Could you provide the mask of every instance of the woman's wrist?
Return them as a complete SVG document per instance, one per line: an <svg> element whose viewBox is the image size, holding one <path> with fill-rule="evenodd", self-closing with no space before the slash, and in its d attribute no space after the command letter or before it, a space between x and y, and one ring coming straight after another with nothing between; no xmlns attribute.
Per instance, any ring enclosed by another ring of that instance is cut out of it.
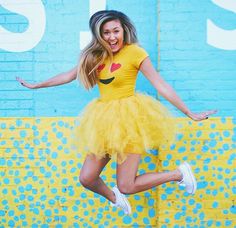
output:
<svg viewBox="0 0 236 228"><path fill-rule="evenodd" d="M39 89L45 87L41 84L43 83L37 83L33 85L33 89Z"/></svg>
<svg viewBox="0 0 236 228"><path fill-rule="evenodd" d="M184 114L189 117L191 116L192 112L190 110L186 110L185 112L184 110Z"/></svg>
<svg viewBox="0 0 236 228"><path fill-rule="evenodd" d="M40 88L39 84L34 84L33 86L32 84L32 89L36 89Z"/></svg>

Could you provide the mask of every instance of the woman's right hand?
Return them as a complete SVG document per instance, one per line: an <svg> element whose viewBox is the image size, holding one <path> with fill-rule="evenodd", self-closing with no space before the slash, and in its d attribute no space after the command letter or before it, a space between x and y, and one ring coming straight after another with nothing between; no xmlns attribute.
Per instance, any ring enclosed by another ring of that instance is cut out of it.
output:
<svg viewBox="0 0 236 228"><path fill-rule="evenodd" d="M16 77L16 79L21 85L30 89L36 89L37 88L37 84L32 84L28 83L22 79L18 77Z"/></svg>

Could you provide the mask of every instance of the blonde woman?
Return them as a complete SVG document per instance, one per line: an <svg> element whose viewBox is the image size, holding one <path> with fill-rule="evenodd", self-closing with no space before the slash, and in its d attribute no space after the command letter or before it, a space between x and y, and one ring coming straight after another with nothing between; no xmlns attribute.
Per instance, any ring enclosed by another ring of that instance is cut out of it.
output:
<svg viewBox="0 0 236 228"><path fill-rule="evenodd" d="M92 34L92 41L82 52L78 66L65 73L60 74L41 83L30 84L20 78L16 79L25 87L32 89L61 85L72 81L77 78L86 89L92 89L97 83L100 91L100 97L89 103L80 119L80 123L77 130L80 152L87 153L80 175L80 182L86 188L103 196L109 200L112 206L121 208L125 214L131 214L131 207L124 194L134 194L171 181L175 181L185 186L188 194L194 194L197 188L196 180L189 164L185 162L172 171L163 173L155 172L137 175L138 168L141 156L148 149L157 148L161 145L169 142L173 135L173 124L164 106L158 101L149 96L135 92L135 84L138 71L142 72L160 94L191 119L197 121L205 120L216 111L208 111L197 114L190 111L172 88L161 77L154 68L147 53L138 43L135 28L128 17L123 13L112 10L106 10L95 13L90 20L90 27ZM110 190L100 177L102 171L112 157L117 160L117 186Z"/></svg>

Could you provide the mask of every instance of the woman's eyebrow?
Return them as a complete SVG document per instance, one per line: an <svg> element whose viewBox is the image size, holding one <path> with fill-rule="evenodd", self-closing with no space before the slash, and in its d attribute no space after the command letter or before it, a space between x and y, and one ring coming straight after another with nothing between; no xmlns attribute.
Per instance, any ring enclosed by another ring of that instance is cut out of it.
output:
<svg viewBox="0 0 236 228"><path fill-rule="evenodd" d="M102 31L107 31L112 30L119 29L119 27L115 27L113 28L109 29L105 29Z"/></svg>

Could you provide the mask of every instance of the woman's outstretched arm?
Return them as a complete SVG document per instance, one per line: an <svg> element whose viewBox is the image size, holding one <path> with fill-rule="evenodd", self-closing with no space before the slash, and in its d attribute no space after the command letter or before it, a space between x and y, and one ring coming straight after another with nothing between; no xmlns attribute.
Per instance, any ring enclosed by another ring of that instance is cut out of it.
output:
<svg viewBox="0 0 236 228"><path fill-rule="evenodd" d="M70 70L66 72L62 73L59 74L42 82L32 84L27 82L22 79L18 77L16 77L16 80L21 83L21 85L26 87L30 89L34 89L50 87L61 85L68 83L76 79L77 75L77 67L75 67Z"/></svg>
<svg viewBox="0 0 236 228"><path fill-rule="evenodd" d="M155 69L152 64L149 57L144 60L140 66L140 70L152 84L157 90L160 94L162 96L166 99L186 115L192 119L196 121L200 121L208 118L208 116L213 114L216 113L216 110L207 111L200 113L195 113L191 112L181 99L177 94L173 88L166 82L164 80L160 75Z"/></svg>

